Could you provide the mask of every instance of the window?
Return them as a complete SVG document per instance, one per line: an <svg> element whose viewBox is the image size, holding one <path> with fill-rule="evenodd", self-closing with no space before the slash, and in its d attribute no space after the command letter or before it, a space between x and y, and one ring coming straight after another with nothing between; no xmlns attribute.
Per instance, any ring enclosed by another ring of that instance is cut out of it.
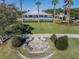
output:
<svg viewBox="0 0 79 59"><path fill-rule="evenodd" d="M44 15L44 17L48 17L48 15Z"/></svg>
<svg viewBox="0 0 79 59"><path fill-rule="evenodd" d="M24 14L24 18L27 18L29 16L25 15Z"/></svg>
<svg viewBox="0 0 79 59"><path fill-rule="evenodd" d="M39 17L43 17L43 15L39 15Z"/></svg>
<svg viewBox="0 0 79 59"><path fill-rule="evenodd" d="M27 15L31 18L33 16L31 15Z"/></svg>
<svg viewBox="0 0 79 59"><path fill-rule="evenodd" d="M34 15L34 18L38 18L38 15Z"/></svg>

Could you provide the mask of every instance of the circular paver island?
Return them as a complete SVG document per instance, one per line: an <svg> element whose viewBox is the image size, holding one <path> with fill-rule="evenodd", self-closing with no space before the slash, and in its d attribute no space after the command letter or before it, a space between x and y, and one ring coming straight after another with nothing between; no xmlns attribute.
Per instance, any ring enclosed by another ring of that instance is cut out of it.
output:
<svg viewBox="0 0 79 59"><path fill-rule="evenodd" d="M44 52L49 48L48 43L44 38L33 38L32 41L30 41L28 45L29 48L29 52L32 53L43 53Z"/></svg>
<svg viewBox="0 0 79 59"><path fill-rule="evenodd" d="M23 59L29 59L27 58L34 59L46 59L53 55L54 55L55 51L55 48L52 48L53 46L51 41L47 38L39 38L33 37L35 38L31 37L27 40L26 39L26 43L18 50L20 55L22 55L20 56L25 58ZM27 43L28 42L30 43ZM51 46L52 46L52 47L51 48Z"/></svg>

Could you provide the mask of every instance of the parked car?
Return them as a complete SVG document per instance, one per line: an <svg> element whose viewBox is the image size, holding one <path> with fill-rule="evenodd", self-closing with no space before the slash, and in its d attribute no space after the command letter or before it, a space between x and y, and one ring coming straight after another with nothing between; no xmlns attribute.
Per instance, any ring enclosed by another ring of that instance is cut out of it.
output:
<svg viewBox="0 0 79 59"><path fill-rule="evenodd" d="M73 23L77 23L78 25L79 21L79 16L73 17L75 16L71 16L70 18Z"/></svg>
<svg viewBox="0 0 79 59"><path fill-rule="evenodd" d="M75 20L72 21L75 23L79 23L79 19Z"/></svg>

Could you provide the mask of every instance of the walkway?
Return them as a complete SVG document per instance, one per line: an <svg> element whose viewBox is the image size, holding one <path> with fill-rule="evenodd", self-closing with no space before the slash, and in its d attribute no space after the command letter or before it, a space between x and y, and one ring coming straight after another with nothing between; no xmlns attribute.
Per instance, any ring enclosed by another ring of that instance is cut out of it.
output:
<svg viewBox="0 0 79 59"><path fill-rule="evenodd" d="M56 51L47 56L40 58L42 57L38 58L33 58L25 57L25 56L21 54L22 53L18 51L19 55L24 59L47 59L52 56L56 53ZM68 38L79 38L79 34L54 34L58 37L67 35L65 36L68 36ZM36 37L51 37L52 34L34 34L30 35L30 34L27 36Z"/></svg>
<svg viewBox="0 0 79 59"><path fill-rule="evenodd" d="M64 36L65 35L69 37L67 38L79 38L79 34L56 34L57 37ZM38 37L49 37L53 34L31 34L33 35L29 35L27 36Z"/></svg>
<svg viewBox="0 0 79 59"><path fill-rule="evenodd" d="M17 51L20 56L24 59L47 59L52 56L57 52L55 51L47 56L38 58L32 58L26 57L23 55L22 55L20 51Z"/></svg>

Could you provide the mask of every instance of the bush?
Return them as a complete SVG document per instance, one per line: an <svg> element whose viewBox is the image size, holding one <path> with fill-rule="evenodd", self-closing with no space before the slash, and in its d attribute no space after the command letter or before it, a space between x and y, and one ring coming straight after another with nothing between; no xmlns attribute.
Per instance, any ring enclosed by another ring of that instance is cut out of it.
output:
<svg viewBox="0 0 79 59"><path fill-rule="evenodd" d="M56 40L55 41L55 47L59 50L66 50L68 47L68 37L66 36L62 36L64 37L60 37Z"/></svg>
<svg viewBox="0 0 79 59"><path fill-rule="evenodd" d="M25 42L26 40L26 38L19 37L15 37L12 41L12 47L17 48L21 47Z"/></svg>
<svg viewBox="0 0 79 59"><path fill-rule="evenodd" d="M53 43L55 40L57 40L57 38L55 34L53 34L50 38Z"/></svg>
<svg viewBox="0 0 79 59"><path fill-rule="evenodd" d="M25 24L27 22L33 22L37 23L38 21L38 20L33 20L35 19L31 20L33 19L26 20L24 19ZM39 18L39 22L53 22L53 20L50 20L40 19Z"/></svg>
<svg viewBox="0 0 79 59"><path fill-rule="evenodd" d="M16 34L20 34L18 35L23 34L32 34L32 30L35 29L30 26L25 24L17 23L19 24L13 24L12 26L8 26L5 31L6 34L11 34L9 35L14 34L15 35Z"/></svg>

